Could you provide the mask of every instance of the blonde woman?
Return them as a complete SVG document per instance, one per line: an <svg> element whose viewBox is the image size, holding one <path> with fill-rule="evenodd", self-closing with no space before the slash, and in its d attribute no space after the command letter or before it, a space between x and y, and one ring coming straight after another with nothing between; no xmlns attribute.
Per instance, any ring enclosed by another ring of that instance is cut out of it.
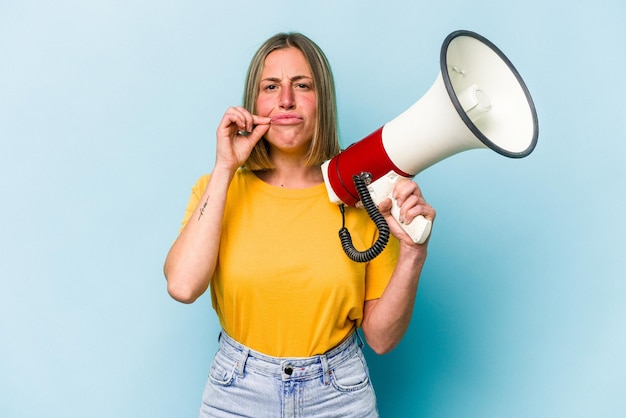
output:
<svg viewBox="0 0 626 418"><path fill-rule="evenodd" d="M179 235L168 254L164 267L169 295L184 303L192 303L210 287L211 299L221 325L220 348L211 365L200 412L200 417L283 417L287 416L326 417L378 417L375 397L357 331L360 327L369 346L380 355L393 349L403 337L410 320L428 243L416 245L390 215L391 200L383 201L378 208L388 222L393 237L379 256L367 263L352 262L343 251L336 232L342 219L338 206L328 200L320 165L340 152L333 77L326 56L315 43L302 34L291 33L272 36L258 49L249 66L243 105L227 109L217 129L216 159L210 175L202 176L194 186ZM401 217L406 224L419 214L434 221L435 211L426 203L415 181L399 181L393 192L401 208ZM366 247L376 240L377 229L364 210L350 207L345 208L345 222L357 247Z"/></svg>

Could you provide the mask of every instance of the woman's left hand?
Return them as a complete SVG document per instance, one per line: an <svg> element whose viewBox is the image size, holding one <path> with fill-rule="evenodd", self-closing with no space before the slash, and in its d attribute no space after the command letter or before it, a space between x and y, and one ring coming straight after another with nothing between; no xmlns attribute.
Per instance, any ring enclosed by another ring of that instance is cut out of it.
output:
<svg viewBox="0 0 626 418"><path fill-rule="evenodd" d="M392 195L400 208L400 223L408 224L420 214L433 223L436 216L436 212L426 201L419 187L415 181L408 179L400 179L394 188ZM426 245L429 240L427 239L424 244L416 244L413 240L399 225L397 220L391 215L392 199L386 199L379 204L379 210L386 220L389 225L391 233L403 244L414 246Z"/></svg>

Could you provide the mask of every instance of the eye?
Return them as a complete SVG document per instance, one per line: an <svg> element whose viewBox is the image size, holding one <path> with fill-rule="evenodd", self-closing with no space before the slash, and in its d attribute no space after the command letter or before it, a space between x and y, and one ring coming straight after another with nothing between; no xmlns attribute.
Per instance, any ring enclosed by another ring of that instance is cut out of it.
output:
<svg viewBox="0 0 626 418"><path fill-rule="evenodd" d="M296 88L306 90L310 89L310 85L306 83L296 83L295 86Z"/></svg>

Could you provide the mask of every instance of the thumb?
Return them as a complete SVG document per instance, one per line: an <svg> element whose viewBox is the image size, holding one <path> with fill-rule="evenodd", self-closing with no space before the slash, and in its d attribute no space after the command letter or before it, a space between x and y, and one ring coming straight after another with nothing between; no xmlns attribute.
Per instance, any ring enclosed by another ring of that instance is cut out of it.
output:
<svg viewBox="0 0 626 418"><path fill-rule="evenodd" d="M390 216L391 216L391 214L392 202L390 198L387 198L380 202L379 206L378 204L378 209L382 215L386 218Z"/></svg>
<svg viewBox="0 0 626 418"><path fill-rule="evenodd" d="M257 142L266 134L270 127L270 118L263 118L259 117L254 119L256 124L248 135L248 138L255 143Z"/></svg>

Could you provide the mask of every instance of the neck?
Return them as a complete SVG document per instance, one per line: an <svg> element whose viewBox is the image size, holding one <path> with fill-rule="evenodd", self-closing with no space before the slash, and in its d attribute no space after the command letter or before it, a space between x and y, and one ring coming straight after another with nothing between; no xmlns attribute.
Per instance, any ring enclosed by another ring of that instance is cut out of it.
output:
<svg viewBox="0 0 626 418"><path fill-rule="evenodd" d="M273 186L294 189L300 189L312 187L318 185L323 182L323 177L319 166L308 167L300 165L294 166L284 165L280 165L273 169L254 172L258 177L265 182Z"/></svg>

